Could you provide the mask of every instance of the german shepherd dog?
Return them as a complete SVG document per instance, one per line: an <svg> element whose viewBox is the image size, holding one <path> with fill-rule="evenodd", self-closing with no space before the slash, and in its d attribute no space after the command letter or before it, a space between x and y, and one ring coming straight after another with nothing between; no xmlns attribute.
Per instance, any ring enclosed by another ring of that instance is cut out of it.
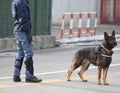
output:
<svg viewBox="0 0 120 93"><path fill-rule="evenodd" d="M105 85L109 85L106 80L107 74L108 69L110 64L111 64L113 51L112 50L116 45L117 47L117 44L115 36L115 31L113 31L110 37L108 34L109 33L104 32L104 38L101 45L100 45L96 47L91 47L82 49L76 52L74 57L73 59L73 63L68 71L68 73L67 80L70 81L71 81L70 77L73 71L79 67L81 66L81 69L78 74L80 78L81 78L83 82L87 82L88 81L83 78L83 74L88 68L90 64L91 63L96 66L98 66L98 85L101 85L101 79L102 69L103 71L103 84Z"/></svg>

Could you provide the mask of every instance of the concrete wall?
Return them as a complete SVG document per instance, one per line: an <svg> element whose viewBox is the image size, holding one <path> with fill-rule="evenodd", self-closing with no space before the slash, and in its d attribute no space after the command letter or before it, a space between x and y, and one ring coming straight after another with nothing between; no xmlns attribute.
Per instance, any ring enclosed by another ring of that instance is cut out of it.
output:
<svg viewBox="0 0 120 93"><path fill-rule="evenodd" d="M37 36L33 37L33 44L35 49L43 49L55 47L56 39L56 37L55 36L51 36L47 35L45 36Z"/></svg>
<svg viewBox="0 0 120 93"><path fill-rule="evenodd" d="M51 48L55 46L55 42L56 38L55 36L51 36L47 35L49 36L45 35L47 36L37 36L33 37L33 43L34 49L40 49ZM17 48L16 44L16 40L13 38L2 38L4 39L0 39L0 52L9 51L16 50Z"/></svg>

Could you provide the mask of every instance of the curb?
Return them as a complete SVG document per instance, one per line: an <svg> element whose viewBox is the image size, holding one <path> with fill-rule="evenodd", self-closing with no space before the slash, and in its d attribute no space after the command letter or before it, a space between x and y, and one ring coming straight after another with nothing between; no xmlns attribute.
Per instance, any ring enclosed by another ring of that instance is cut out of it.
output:
<svg viewBox="0 0 120 93"><path fill-rule="evenodd" d="M32 41L34 49L39 50L39 49L43 49L55 47L55 43L56 37L54 36L47 35L45 36L34 36L33 39L33 43ZM2 38L4 39L0 39L0 52L12 51L16 50L17 46L16 47L17 43L16 45L16 39L14 38Z"/></svg>
<svg viewBox="0 0 120 93"><path fill-rule="evenodd" d="M62 39L56 40L56 46L67 45L73 44L86 45L97 45L95 44L99 45L103 39L105 37L102 35L98 35L94 36L84 37L78 38L64 39ZM120 42L120 34L117 34L116 37L117 42Z"/></svg>

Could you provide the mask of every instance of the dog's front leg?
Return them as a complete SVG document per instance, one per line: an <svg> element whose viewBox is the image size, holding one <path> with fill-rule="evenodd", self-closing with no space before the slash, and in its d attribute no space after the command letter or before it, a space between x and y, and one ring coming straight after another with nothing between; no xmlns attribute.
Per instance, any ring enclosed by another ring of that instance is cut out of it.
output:
<svg viewBox="0 0 120 93"><path fill-rule="evenodd" d="M102 67L100 66L98 66L98 85L101 85L101 75Z"/></svg>
<svg viewBox="0 0 120 93"><path fill-rule="evenodd" d="M108 67L104 67L106 68L103 68L103 84L105 85L109 85L106 80L107 75Z"/></svg>

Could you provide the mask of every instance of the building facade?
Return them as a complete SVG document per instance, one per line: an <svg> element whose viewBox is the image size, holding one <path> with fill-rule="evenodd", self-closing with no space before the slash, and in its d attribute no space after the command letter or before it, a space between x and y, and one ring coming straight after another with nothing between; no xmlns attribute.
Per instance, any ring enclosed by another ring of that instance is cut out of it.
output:
<svg viewBox="0 0 120 93"><path fill-rule="evenodd" d="M120 0L53 0L52 7L52 23L55 24L61 24L62 14L65 12L87 12L94 11L98 13L98 24L111 23L119 23L120 21L120 11L119 13L120 7Z"/></svg>
<svg viewBox="0 0 120 93"><path fill-rule="evenodd" d="M30 4L31 12L32 30L32 34L35 35L50 35L51 33L51 25L61 25L62 17L63 13L66 12L87 12L94 11L98 13L98 24L111 23L120 23L120 11L119 13L120 7L120 0L29 0ZM11 0L0 0L0 38L9 37L13 37L13 20L11 14ZM51 19L52 17L52 21Z"/></svg>

